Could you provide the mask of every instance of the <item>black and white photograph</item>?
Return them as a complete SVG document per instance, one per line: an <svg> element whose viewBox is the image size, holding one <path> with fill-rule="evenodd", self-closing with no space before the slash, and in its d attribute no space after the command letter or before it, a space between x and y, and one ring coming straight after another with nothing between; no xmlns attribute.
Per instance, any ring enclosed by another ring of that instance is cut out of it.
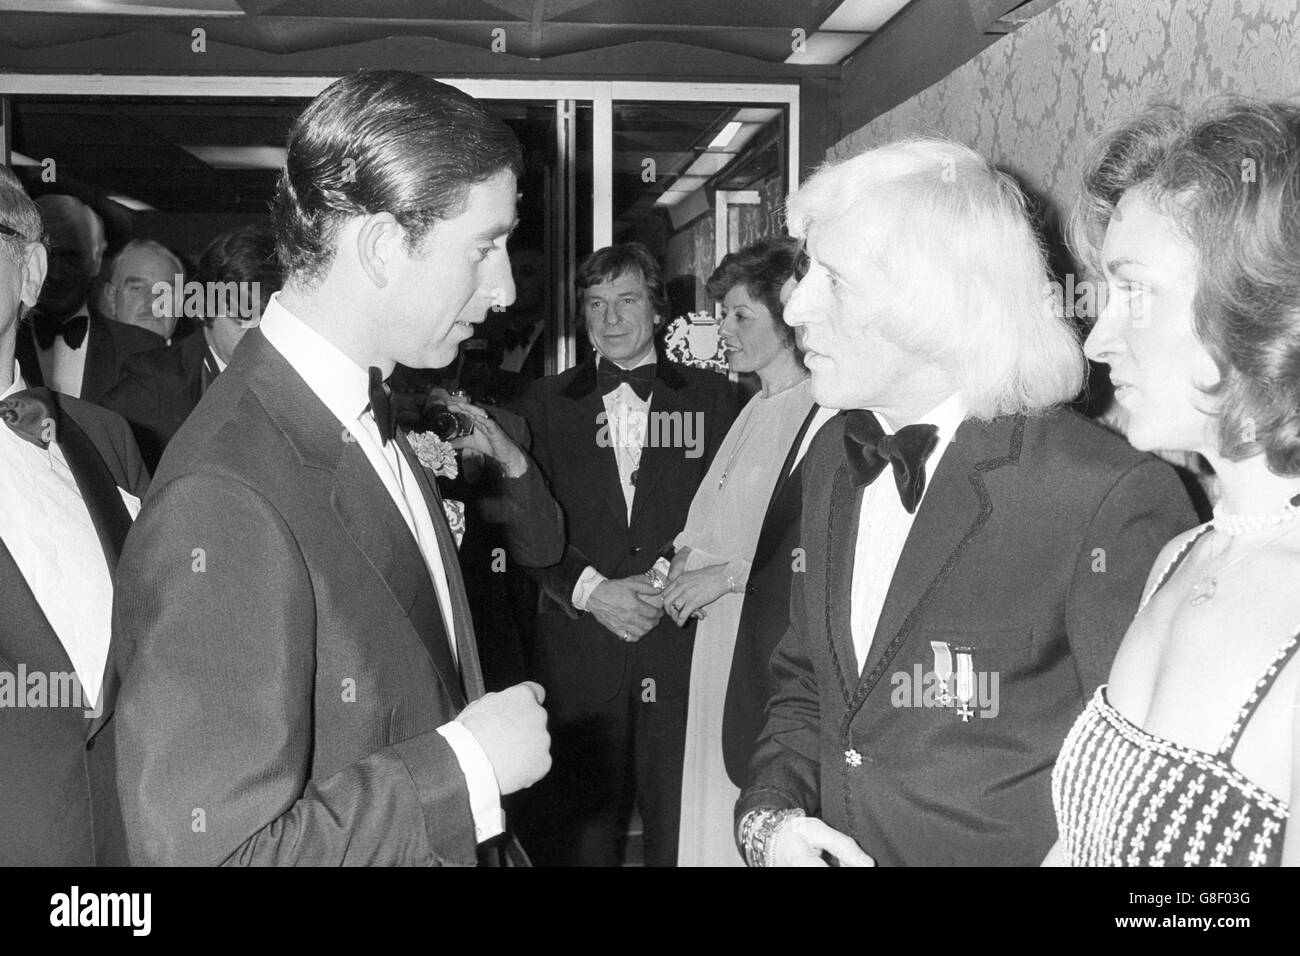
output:
<svg viewBox="0 0 1300 956"><path fill-rule="evenodd" d="M1300 2L1274 0L0 0L0 873L20 925L96 938L198 939L176 900L202 888L236 926L281 892L328 907L353 893L338 868L909 868L841 886L846 920L947 920L1001 906L1022 932L1241 941L1243 929L1283 930L1288 897L1259 869L1300 865L1300 829L1287 826L1300 779ZM379 901L458 890L489 904L472 925L510 924L506 874L491 897L474 875L427 885L361 883ZM310 869L254 883L194 873L218 867ZM750 910L754 890L715 876L708 886ZM624 873L598 882L611 901L644 891Z"/></svg>

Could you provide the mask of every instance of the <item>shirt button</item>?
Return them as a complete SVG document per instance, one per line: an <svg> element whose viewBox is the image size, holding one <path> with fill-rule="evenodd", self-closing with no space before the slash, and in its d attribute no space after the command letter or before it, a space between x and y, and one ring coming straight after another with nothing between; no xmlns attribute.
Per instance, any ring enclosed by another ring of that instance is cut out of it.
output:
<svg viewBox="0 0 1300 956"><path fill-rule="evenodd" d="M637 555L641 552L642 548L634 546L629 549L629 554L633 556Z"/></svg>

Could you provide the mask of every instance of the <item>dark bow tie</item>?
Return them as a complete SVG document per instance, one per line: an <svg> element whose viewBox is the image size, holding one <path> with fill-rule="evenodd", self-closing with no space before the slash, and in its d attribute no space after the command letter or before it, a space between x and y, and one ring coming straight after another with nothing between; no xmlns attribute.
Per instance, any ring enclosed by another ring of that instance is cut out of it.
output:
<svg viewBox="0 0 1300 956"><path fill-rule="evenodd" d="M28 389L13 394L0 401L0 420L21 438L45 450L55 438L55 417L53 404L47 389Z"/></svg>
<svg viewBox="0 0 1300 956"><path fill-rule="evenodd" d="M82 315L67 319L61 323L38 317L34 319L33 330L37 344L43 352L52 347L56 339L62 337L70 349L79 349L88 331L88 315Z"/></svg>
<svg viewBox="0 0 1300 956"><path fill-rule="evenodd" d="M370 407L377 423L382 445L386 445L395 435L396 414L388 391L384 384L381 369L372 366L368 368Z"/></svg>
<svg viewBox="0 0 1300 956"><path fill-rule="evenodd" d="M892 435L885 434L874 413L864 410L852 410L845 416L844 443L847 462L857 486L868 485L878 477L887 463L891 464L901 502L909 514L914 513L925 489L925 462L938 444L937 426L927 424L908 425Z"/></svg>
<svg viewBox="0 0 1300 956"><path fill-rule="evenodd" d="M646 364L630 370L623 369L602 357L597 364L597 380L602 395L615 390L622 384L628 384L639 398L644 401L650 397L653 387L656 368L655 363Z"/></svg>

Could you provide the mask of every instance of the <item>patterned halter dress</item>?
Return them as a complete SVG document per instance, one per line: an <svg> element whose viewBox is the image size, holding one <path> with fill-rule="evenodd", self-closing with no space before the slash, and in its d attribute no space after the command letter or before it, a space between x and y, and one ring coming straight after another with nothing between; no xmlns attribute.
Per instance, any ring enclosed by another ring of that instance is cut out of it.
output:
<svg viewBox="0 0 1300 956"><path fill-rule="evenodd" d="M1065 861L1073 866L1279 866L1289 805L1261 789L1232 766L1234 752L1251 718L1300 644L1300 631L1296 631L1279 649L1239 710L1215 754L1195 750L1148 733L1124 717L1107 700L1105 686L1099 687L1067 736L1053 772L1052 793ZM1162 573L1151 595L1162 586L1210 524L1188 541Z"/></svg>

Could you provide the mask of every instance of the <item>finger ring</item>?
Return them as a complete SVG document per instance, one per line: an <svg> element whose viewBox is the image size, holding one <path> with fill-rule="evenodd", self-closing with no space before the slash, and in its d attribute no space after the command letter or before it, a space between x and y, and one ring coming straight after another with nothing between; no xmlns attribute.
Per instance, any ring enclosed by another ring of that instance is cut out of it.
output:
<svg viewBox="0 0 1300 956"><path fill-rule="evenodd" d="M629 632L623 632L621 639L625 642L630 642L631 638Z"/></svg>
<svg viewBox="0 0 1300 956"><path fill-rule="evenodd" d="M680 612L684 603L680 600L673 602L674 610Z"/></svg>

